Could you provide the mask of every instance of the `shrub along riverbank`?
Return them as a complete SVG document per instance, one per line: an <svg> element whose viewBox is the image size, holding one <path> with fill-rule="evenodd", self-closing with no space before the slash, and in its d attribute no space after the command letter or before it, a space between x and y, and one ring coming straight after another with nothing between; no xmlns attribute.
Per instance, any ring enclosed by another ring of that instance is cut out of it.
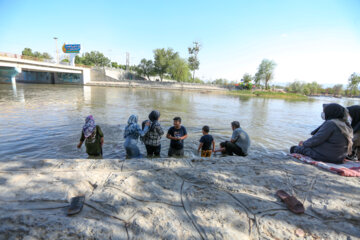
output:
<svg viewBox="0 0 360 240"><path fill-rule="evenodd" d="M307 100L308 98L307 96L299 94L294 93L280 92L268 91L264 91L256 90L258 91L246 90L231 90L233 91L229 91L228 94L233 95L244 96L255 97L274 98L288 99L301 100Z"/></svg>

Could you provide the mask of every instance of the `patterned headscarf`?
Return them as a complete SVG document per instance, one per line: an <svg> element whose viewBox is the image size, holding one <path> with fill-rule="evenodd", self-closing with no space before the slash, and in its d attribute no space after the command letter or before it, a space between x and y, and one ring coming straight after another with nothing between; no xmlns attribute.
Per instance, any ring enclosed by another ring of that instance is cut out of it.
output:
<svg viewBox="0 0 360 240"><path fill-rule="evenodd" d="M138 124L137 125L138 119L139 118L135 115L131 115L128 120L128 124L125 128L124 137L125 138L130 135L137 134L138 134L138 129L140 128Z"/></svg>
<svg viewBox="0 0 360 240"><path fill-rule="evenodd" d="M94 131L96 127L95 121L92 115L90 115L86 118L85 123L83 127L83 131L85 138L87 138L91 136L91 135Z"/></svg>

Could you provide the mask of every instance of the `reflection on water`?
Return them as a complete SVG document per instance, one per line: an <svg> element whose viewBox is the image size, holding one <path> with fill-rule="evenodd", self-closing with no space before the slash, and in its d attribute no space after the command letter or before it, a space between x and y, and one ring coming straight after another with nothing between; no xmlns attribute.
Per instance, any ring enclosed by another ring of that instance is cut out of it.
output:
<svg viewBox="0 0 360 240"><path fill-rule="evenodd" d="M241 125L250 135L252 142L251 154L256 154L260 157L265 157L271 154L285 154L290 146L309 137L309 133L322 122L320 116L323 102L337 102L345 106L360 104L358 99L343 99L317 98L311 101L292 101L280 99L254 98L222 95L214 93L205 93L141 89L132 89L61 85L46 85L18 84L15 90L11 84L0 84L0 153L3 159L30 158L87 158L84 147L80 151L75 147L79 140L82 126L86 116L92 114L95 118L96 123L100 125L105 135L104 158L122 158L126 155L123 146L123 130L130 114L138 114L140 122L145 119L152 109L160 109L161 115L160 122L166 131L170 127L175 116L180 116L183 120L183 125L188 129L189 137L185 142L186 156L194 156L201 136L201 129L203 125L210 125L210 132L218 143L231 137L230 123L234 120L240 121ZM166 156L169 142L164 136L162 142L162 156ZM145 154L145 147L139 143L141 151Z"/></svg>

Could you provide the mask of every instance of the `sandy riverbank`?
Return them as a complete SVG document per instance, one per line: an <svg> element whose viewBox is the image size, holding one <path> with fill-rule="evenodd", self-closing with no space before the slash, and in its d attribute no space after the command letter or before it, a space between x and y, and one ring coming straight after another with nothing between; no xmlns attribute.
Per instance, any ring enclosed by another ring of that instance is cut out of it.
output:
<svg viewBox="0 0 360 240"><path fill-rule="evenodd" d="M0 202L0 239L238 239L360 239L360 182L358 178L346 178L294 161L287 156L279 155L272 158L260 159L254 156L244 158L236 157L225 157L203 161L199 159L179 159L165 158L161 159L105 160L20 160L0 163ZM306 214L296 215L288 211L275 195L277 189L283 189L297 196L306 206ZM70 197L78 194L86 194L86 203L81 213L72 217L65 216Z"/></svg>

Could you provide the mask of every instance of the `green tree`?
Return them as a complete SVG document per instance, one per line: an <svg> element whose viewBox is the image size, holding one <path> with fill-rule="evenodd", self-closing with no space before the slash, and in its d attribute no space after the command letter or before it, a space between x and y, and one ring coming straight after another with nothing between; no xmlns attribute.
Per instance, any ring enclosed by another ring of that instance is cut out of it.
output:
<svg viewBox="0 0 360 240"><path fill-rule="evenodd" d="M243 82L246 84L250 83L252 80L253 79L251 75L247 73L245 73L242 78Z"/></svg>
<svg viewBox="0 0 360 240"><path fill-rule="evenodd" d="M83 64L82 61L82 57L77 55L75 57L75 64Z"/></svg>
<svg viewBox="0 0 360 240"><path fill-rule="evenodd" d="M142 75L146 76L150 81L150 76L154 75L155 71L155 69L154 64L152 60L146 60L144 57L140 62L140 63L137 67L137 72L140 76Z"/></svg>
<svg viewBox="0 0 360 240"><path fill-rule="evenodd" d="M41 53L37 51L33 52L32 53L32 49L28 48L24 48L23 52L22 50L22 55L25 56L26 56L42 59L52 59L52 57L47 52Z"/></svg>
<svg viewBox="0 0 360 240"><path fill-rule="evenodd" d="M261 77L259 72L257 72L254 77L254 84L256 85L260 85L261 81Z"/></svg>
<svg viewBox="0 0 360 240"><path fill-rule="evenodd" d="M310 91L310 95L315 95L319 93L322 88L322 86L316 82L315 81L306 85L308 86L308 87Z"/></svg>
<svg viewBox="0 0 360 240"><path fill-rule="evenodd" d="M42 56L42 54L40 52L36 51L33 53L33 57L37 58L41 58Z"/></svg>
<svg viewBox="0 0 360 240"><path fill-rule="evenodd" d="M226 79L218 78L220 79L217 79L211 82L214 84L221 85L228 85L229 83L230 82Z"/></svg>
<svg viewBox="0 0 360 240"><path fill-rule="evenodd" d="M118 68L125 70L126 70L126 65L122 65L120 64L119 63Z"/></svg>
<svg viewBox="0 0 360 240"><path fill-rule="evenodd" d="M324 89L326 95L327 94L333 95L334 93L334 89L330 87Z"/></svg>
<svg viewBox="0 0 360 240"><path fill-rule="evenodd" d="M337 96L342 95L344 93L343 89L343 85L341 84L337 84L333 86L333 94Z"/></svg>
<svg viewBox="0 0 360 240"><path fill-rule="evenodd" d="M188 82L190 79L190 74L189 67L186 61L186 60L183 59L177 56L176 58L171 61L169 68L169 72L172 79L174 79L179 82Z"/></svg>
<svg viewBox="0 0 360 240"><path fill-rule="evenodd" d="M45 52L42 54L42 58L51 60L52 58L49 53Z"/></svg>
<svg viewBox="0 0 360 240"><path fill-rule="evenodd" d="M297 80L295 80L295 81L287 86L286 89L288 92L297 93L305 94L304 93L304 88L305 84Z"/></svg>
<svg viewBox="0 0 360 240"><path fill-rule="evenodd" d="M206 83L202 80L196 77L193 81L195 83L199 83L203 84Z"/></svg>
<svg viewBox="0 0 360 240"><path fill-rule="evenodd" d="M348 87L350 95L351 96L355 96L359 94L359 87L360 79L360 75L354 72L355 73L351 74L348 80Z"/></svg>
<svg viewBox="0 0 360 240"><path fill-rule="evenodd" d="M118 68L118 63L116 62L111 62L111 67L114 68Z"/></svg>
<svg viewBox="0 0 360 240"><path fill-rule="evenodd" d="M96 51L92 51L89 53L87 52L81 55L83 56L80 57L75 59L75 63L80 64L82 64L92 66L101 66L99 67L109 66L111 61L110 60L109 58L105 57L103 53Z"/></svg>
<svg viewBox="0 0 360 240"><path fill-rule="evenodd" d="M197 42L193 42L193 46L192 47L188 47L188 51L190 56L189 55L188 61L189 69L193 72L192 75L192 79L194 82L195 76L195 71L199 69L200 62L199 62L198 58L198 54L200 50L201 45Z"/></svg>
<svg viewBox="0 0 360 240"><path fill-rule="evenodd" d="M311 91L308 84L304 84L302 91L302 94L306 95L310 95Z"/></svg>
<svg viewBox="0 0 360 240"><path fill-rule="evenodd" d="M172 61L178 57L178 53L173 51L173 49L169 48L166 50L163 48L159 49L155 49L154 52L154 63L155 71L159 76L162 82L163 80L164 74L168 73L169 72L169 68L171 64Z"/></svg>
<svg viewBox="0 0 360 240"><path fill-rule="evenodd" d="M33 56L32 49L28 48L24 48L23 52L22 50L22 55L24 56L28 56L32 57Z"/></svg>
<svg viewBox="0 0 360 240"><path fill-rule="evenodd" d="M256 74L255 81L258 82L262 80L263 80L265 85L265 89L268 89L268 84L273 78L274 74L274 70L276 66L276 64L274 61L266 59L263 59L261 63L258 68L258 72Z"/></svg>

